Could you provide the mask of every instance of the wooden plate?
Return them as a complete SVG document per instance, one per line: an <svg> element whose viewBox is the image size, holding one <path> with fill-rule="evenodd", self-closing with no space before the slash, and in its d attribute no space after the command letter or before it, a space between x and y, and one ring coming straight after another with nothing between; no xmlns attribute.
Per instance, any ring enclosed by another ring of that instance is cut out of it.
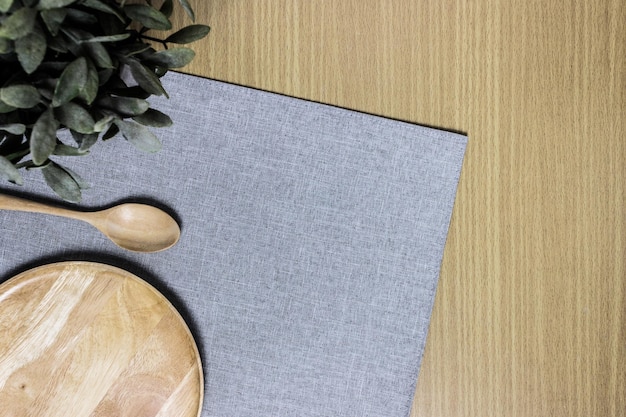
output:
<svg viewBox="0 0 626 417"><path fill-rule="evenodd" d="M165 297L147 283L124 270L106 265L87 262L63 262L36 268L16 276L0 285L0 415L4 417L31 416L65 417L69 416L196 417L200 415L203 395L203 379L201 362L195 342L183 319Z"/></svg>

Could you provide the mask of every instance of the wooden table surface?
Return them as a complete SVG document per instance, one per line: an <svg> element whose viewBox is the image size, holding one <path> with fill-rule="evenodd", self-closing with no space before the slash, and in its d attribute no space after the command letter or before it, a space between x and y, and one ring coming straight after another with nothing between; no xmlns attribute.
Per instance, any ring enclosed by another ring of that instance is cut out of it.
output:
<svg viewBox="0 0 626 417"><path fill-rule="evenodd" d="M186 72L468 134L469 142L455 205L426 349L411 416L623 416L626 411L626 145L626 3L622 0L548 2L535 0L195 0L198 21L212 25L210 37L194 45L198 55ZM178 23L190 23L179 14Z"/></svg>

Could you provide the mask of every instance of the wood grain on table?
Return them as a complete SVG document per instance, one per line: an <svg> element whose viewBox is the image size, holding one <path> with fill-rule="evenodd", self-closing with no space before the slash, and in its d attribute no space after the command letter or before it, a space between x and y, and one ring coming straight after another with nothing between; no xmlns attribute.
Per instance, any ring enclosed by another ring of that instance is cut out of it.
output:
<svg viewBox="0 0 626 417"><path fill-rule="evenodd" d="M626 152L626 4L621 0L550 2L545 1L389 0L195 0L197 20L213 26L208 39L195 44L197 59L184 71L213 78L468 134L469 142L456 201L425 354L418 382L412 416L623 416L626 411ZM190 23L179 14L179 22Z"/></svg>

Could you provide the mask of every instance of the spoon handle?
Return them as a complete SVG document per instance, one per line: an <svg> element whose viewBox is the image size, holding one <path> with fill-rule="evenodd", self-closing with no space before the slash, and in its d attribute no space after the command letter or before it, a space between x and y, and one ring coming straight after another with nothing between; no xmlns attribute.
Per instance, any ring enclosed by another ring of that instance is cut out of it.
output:
<svg viewBox="0 0 626 417"><path fill-rule="evenodd" d="M50 205L29 200L23 198L0 194L0 209L36 213L40 213L53 215L80 220L87 221L87 213L80 212Z"/></svg>

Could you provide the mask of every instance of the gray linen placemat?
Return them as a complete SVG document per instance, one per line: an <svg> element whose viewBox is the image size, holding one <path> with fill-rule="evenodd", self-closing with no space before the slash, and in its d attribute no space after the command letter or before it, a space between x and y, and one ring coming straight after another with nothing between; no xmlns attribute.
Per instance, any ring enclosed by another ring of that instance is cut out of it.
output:
<svg viewBox="0 0 626 417"><path fill-rule="evenodd" d="M466 144L464 136L202 78L171 72L163 80L171 99L152 99L153 105L173 117L174 127L158 131L165 148L157 154L143 154L121 139L96 145L91 157L67 159L67 165L87 178L93 187L84 194L83 207L98 207L122 200L153 201L171 210L182 223L182 239L176 247L158 254L132 254L116 248L90 226L73 221L32 214L0 212L0 277L1 281L30 267L59 260L92 260L116 265L140 276L161 290L183 314L198 342L206 375L206 392L203 416L404 416L409 414L427 333L448 227ZM23 188L2 185L3 190L51 196L40 177L30 172Z"/></svg>

